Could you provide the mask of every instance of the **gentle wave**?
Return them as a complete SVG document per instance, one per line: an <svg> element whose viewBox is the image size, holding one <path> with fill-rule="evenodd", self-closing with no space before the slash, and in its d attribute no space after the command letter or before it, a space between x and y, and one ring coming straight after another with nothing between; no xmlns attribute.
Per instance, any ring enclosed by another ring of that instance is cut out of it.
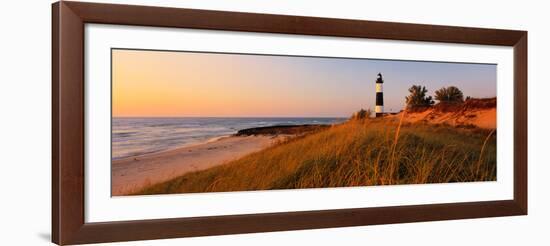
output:
<svg viewBox="0 0 550 246"><path fill-rule="evenodd" d="M202 143L216 141L223 137L234 134L238 131L244 129L258 127L282 125L325 124L331 124L343 122L345 118L113 118L112 125L112 160L117 159L145 154L158 152L180 147L188 146Z"/></svg>

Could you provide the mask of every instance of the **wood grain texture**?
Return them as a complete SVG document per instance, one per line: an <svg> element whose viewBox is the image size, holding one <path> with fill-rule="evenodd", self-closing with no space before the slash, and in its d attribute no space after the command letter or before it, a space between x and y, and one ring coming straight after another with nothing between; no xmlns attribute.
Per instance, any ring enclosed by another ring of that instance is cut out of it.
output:
<svg viewBox="0 0 550 246"><path fill-rule="evenodd" d="M523 211L512 201L493 201L489 202L462 203L406 206L332 210L297 212L223 216L151 220L103 223L92 223L85 226L73 243L81 243L138 240L217 235L276 231L355 226L400 223L439 220L464 219L472 218L521 215Z"/></svg>
<svg viewBox="0 0 550 246"><path fill-rule="evenodd" d="M255 32L312 35L401 40L463 43L472 44L502 45L513 46L522 35L521 31L463 27L444 26L386 22L343 19L296 16L203 10L140 6L135 6L111 4L93 4L73 2L64 2L86 22L95 23L186 28Z"/></svg>
<svg viewBox="0 0 550 246"><path fill-rule="evenodd" d="M369 21L227 12L153 7L70 2L63 1L52 5L52 240L59 245L135 240L292 230L427 221L518 215L527 214L527 32L521 31L411 24ZM84 23L94 23L221 30L344 37L460 43L509 46L514 47L514 84L515 90L514 109L514 200L479 202L349 209L222 216L95 223L85 223L84 216L84 32Z"/></svg>
<svg viewBox="0 0 550 246"><path fill-rule="evenodd" d="M51 216L52 239L53 242L59 242L59 205L60 207L59 198L59 180L60 182L59 172L60 168L59 163L59 125L59 79L59 40L59 3L52 4L52 41L51 45L52 53L52 82L51 80L52 92L51 102L52 108L51 131L52 136L51 140L52 148L52 171L51 175L52 196L51 200L52 204L51 208L52 218Z"/></svg>
<svg viewBox="0 0 550 246"><path fill-rule="evenodd" d="M84 38L84 26L81 18L68 8L64 3L54 5L54 28L57 42L52 56L54 61L53 68L54 79L53 84L52 108L56 107L52 112L52 125L54 129L52 154L53 158L52 182L54 183L52 193L55 199L52 205L53 213L52 220L56 227L52 229L52 234L57 243L64 244L74 241L74 237L84 225L84 68L83 46Z"/></svg>
<svg viewBox="0 0 550 246"><path fill-rule="evenodd" d="M527 156L528 152L528 143L527 139L528 135L528 96L527 92L528 88L527 81L527 53L527 32L524 32L524 34L517 42L514 46L514 131L514 199L524 212L526 215L528 208L528 188L527 172L528 162Z"/></svg>

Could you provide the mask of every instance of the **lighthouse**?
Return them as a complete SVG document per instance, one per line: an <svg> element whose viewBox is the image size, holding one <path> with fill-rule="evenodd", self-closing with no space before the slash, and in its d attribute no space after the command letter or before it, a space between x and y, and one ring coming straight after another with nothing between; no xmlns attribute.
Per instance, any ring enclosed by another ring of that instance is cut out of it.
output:
<svg viewBox="0 0 550 246"><path fill-rule="evenodd" d="M383 79L381 73L378 73L378 77L376 81L376 98L375 115L376 117L380 117L383 116L384 109L383 104Z"/></svg>

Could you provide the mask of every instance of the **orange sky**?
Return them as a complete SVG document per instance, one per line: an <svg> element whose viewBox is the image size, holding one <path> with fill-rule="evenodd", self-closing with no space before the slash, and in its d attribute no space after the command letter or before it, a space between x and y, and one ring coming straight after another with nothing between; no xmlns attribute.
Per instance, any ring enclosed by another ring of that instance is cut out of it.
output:
<svg viewBox="0 0 550 246"><path fill-rule="evenodd" d="M290 70L281 68L277 64L265 59L267 56L252 56L199 53L138 51L126 50L113 50L113 116L120 117L145 116L149 117L172 116L216 116L220 117L289 116L302 116L309 113L313 116L323 115L320 105L324 110L334 108L334 100L330 100L330 91L324 91L329 100L318 101L313 97L305 96L308 91L314 91L313 85L309 86L300 85L288 86L293 78L304 77ZM318 90L318 97L324 92ZM334 112L339 111L335 107Z"/></svg>
<svg viewBox="0 0 550 246"><path fill-rule="evenodd" d="M386 110L397 111L402 107L408 89L413 83L421 83L427 86L430 93L444 86L455 85L462 89L466 96L487 97L496 95L496 66L490 65L371 60L365 59L321 58L258 55L224 54L112 49L112 100L113 117L345 117L362 108L373 108L375 100L375 80L378 72L382 72L385 78L384 95Z"/></svg>

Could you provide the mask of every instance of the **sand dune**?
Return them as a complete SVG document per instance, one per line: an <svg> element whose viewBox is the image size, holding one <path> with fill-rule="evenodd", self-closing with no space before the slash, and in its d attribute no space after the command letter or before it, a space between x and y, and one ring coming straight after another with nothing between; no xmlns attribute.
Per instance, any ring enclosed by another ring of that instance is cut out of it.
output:
<svg viewBox="0 0 550 246"><path fill-rule="evenodd" d="M463 127L474 126L486 129L496 129L496 98L490 98L486 99L471 99L462 105L444 108L436 106L432 107L420 112L408 112L407 111L403 121L412 123L421 122L432 124L447 124L453 126L465 126ZM402 113L401 113L387 117L399 119Z"/></svg>
<svg viewBox="0 0 550 246"><path fill-rule="evenodd" d="M491 109L485 109L473 110L466 113L464 112L439 112L435 110L427 110L423 112L417 113L408 113L404 119L404 121L413 123L416 122L423 122L437 124L446 124L454 126L466 126L471 125L487 129L496 129L496 107Z"/></svg>
<svg viewBox="0 0 550 246"><path fill-rule="evenodd" d="M226 162L237 159L243 156L263 149L285 138L290 137L287 135L258 135L254 136L234 136L223 138L213 142L156 153L116 160L112 162L112 196L129 194L150 185L165 181L189 172L201 170L226 163Z"/></svg>

